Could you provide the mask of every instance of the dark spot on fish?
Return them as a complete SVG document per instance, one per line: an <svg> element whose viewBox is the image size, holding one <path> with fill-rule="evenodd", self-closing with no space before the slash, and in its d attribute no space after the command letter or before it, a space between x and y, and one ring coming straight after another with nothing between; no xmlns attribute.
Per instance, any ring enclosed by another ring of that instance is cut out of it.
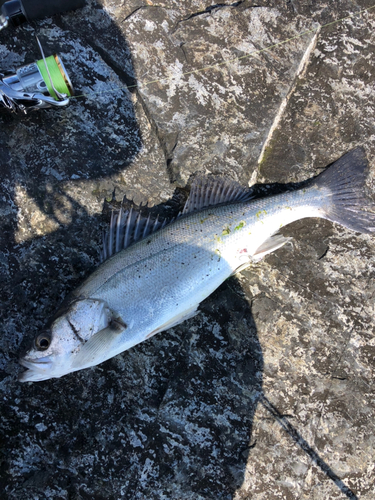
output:
<svg viewBox="0 0 375 500"><path fill-rule="evenodd" d="M127 328L127 324L119 317L120 318L114 318L110 321L109 326L110 326L112 330L118 331L122 331L125 327L125 329Z"/></svg>
<svg viewBox="0 0 375 500"><path fill-rule="evenodd" d="M79 334L79 333L75 326L74 327L74 323L73 325L69 319L68 321L70 326L73 332L81 343L82 339L83 340Z"/></svg>

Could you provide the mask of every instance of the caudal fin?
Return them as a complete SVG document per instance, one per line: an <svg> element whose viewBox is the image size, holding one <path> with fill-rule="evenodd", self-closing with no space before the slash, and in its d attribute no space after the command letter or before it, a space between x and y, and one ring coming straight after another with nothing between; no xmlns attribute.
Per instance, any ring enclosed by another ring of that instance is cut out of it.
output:
<svg viewBox="0 0 375 500"><path fill-rule="evenodd" d="M365 194L365 182L368 172L368 164L365 152L362 147L357 147L347 153L335 162L326 170L317 177L313 182L313 186L322 189L322 194L326 200L323 207L325 218L338 223L352 230L363 233L370 233L375 232L375 204ZM326 193L328 188L331 193Z"/></svg>

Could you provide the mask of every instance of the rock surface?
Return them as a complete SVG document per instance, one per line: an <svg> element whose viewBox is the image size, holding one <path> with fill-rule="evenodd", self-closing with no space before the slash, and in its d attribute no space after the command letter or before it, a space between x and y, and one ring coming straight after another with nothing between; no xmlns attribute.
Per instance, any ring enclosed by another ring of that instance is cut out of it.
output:
<svg viewBox="0 0 375 500"><path fill-rule="evenodd" d="M304 220L284 229L293 239L293 248L283 248L224 284L202 305L200 315L110 360L100 366L47 382L20 384L18 358L63 300L98 264L101 233L109 219L102 215L105 200L128 198L161 206L196 172L225 174L245 184L296 182L312 176L354 146L364 145L374 174L375 142L375 96L374 87L375 11L370 2L242 1L217 5L201 0L128 0L104 0L100 4L90 0L84 9L38 23L0 32L0 53L3 71L40 58L34 38L37 33L47 55L58 51L76 88L76 96L67 109L40 111L23 118L2 113L0 180L1 372L1 497L13 500L45 499L240 500L374 498L375 324L375 238L352 233L324 221ZM372 176L368 188L375 190Z"/></svg>

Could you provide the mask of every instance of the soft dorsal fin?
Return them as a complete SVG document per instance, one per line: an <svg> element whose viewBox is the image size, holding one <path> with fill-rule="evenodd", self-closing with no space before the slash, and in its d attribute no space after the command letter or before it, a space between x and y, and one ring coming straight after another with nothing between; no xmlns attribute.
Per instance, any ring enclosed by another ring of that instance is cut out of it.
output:
<svg viewBox="0 0 375 500"><path fill-rule="evenodd" d="M228 178L222 177L208 177L198 176L193 181L191 185L191 191L183 209L182 214L186 214L195 211L211 206L226 203L246 201L252 198L252 190L242 186L237 182Z"/></svg>
<svg viewBox="0 0 375 500"><path fill-rule="evenodd" d="M127 210L120 208L121 210L112 212L110 224L108 231L103 236L103 249L101 253L101 260L102 262L118 252L124 249L164 227L175 219L175 217L160 220L158 214L155 219L150 215L143 215L140 210L133 209ZM183 210L179 213L177 217L211 206L225 203L246 201L252 198L252 193L251 189L243 187L239 183L228 178L220 177L208 177L198 176L192 181L190 193L185 203Z"/></svg>

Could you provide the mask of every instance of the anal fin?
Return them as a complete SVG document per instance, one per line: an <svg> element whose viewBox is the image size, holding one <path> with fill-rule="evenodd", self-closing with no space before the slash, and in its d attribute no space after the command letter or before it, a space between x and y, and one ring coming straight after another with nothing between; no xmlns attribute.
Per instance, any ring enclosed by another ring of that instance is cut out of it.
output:
<svg viewBox="0 0 375 500"><path fill-rule="evenodd" d="M290 237L285 237L279 233L276 233L264 241L260 247L256 251L251 258L253 262L254 261L258 261L268 254L280 248L289 242L293 239Z"/></svg>

